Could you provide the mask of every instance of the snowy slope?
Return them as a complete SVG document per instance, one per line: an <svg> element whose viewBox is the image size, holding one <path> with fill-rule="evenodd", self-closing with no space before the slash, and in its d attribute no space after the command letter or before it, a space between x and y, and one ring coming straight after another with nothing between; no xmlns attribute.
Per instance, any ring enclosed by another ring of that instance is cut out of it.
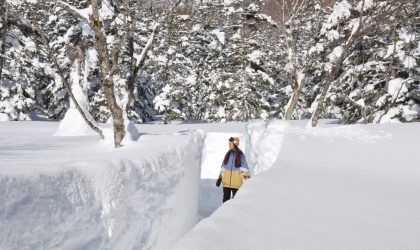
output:
<svg viewBox="0 0 420 250"><path fill-rule="evenodd" d="M198 203L201 153L203 138L201 133L192 131L174 132L165 132L142 135L137 142L118 150L98 143L98 137L56 137L50 136L56 131L58 123L41 122L0 123L0 249L165 249L186 232L191 229L198 219Z"/></svg>
<svg viewBox="0 0 420 250"><path fill-rule="evenodd" d="M420 124L361 125L340 127L330 124L322 128L308 129L301 122L288 124L276 122L278 124L249 124L248 129L250 138L264 138L260 134L271 134L274 130L283 131L284 137L271 140L272 147L280 150L278 156L271 168L265 165L263 171L245 183L235 199L229 201L214 212L212 216L202 221L172 248L181 250L210 249L216 250L231 249L420 249L420 166L418 160L418 152L420 137ZM269 143L265 142L266 146L255 144L260 148L266 148ZM253 147L250 151L255 152L261 149ZM252 130L259 126L262 130Z"/></svg>

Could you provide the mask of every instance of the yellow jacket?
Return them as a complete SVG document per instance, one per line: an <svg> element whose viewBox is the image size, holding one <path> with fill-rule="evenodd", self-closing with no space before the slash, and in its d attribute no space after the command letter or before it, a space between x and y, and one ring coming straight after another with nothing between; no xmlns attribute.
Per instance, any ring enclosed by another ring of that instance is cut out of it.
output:
<svg viewBox="0 0 420 250"><path fill-rule="evenodd" d="M243 154L241 156L241 165L238 169L234 164L235 153L232 151L229 157L229 162L228 160L227 164L222 163L220 174L222 178L223 187L239 189L242 185L244 180L250 178L250 174L248 165L247 164L246 160Z"/></svg>

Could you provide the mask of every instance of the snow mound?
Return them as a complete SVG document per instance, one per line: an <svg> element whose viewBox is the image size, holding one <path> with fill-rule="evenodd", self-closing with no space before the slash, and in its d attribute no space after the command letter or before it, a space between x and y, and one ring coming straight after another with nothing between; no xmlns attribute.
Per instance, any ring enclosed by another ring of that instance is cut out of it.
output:
<svg viewBox="0 0 420 250"><path fill-rule="evenodd" d="M57 130L54 134L54 136L78 136L95 135L95 133L87 124L83 118L78 110L74 107L70 107L66 112L65 116L61 122Z"/></svg>
<svg viewBox="0 0 420 250"><path fill-rule="evenodd" d="M201 152L203 143L202 133L190 131L152 135L146 134L141 136L138 141L127 147L116 149L99 145L96 137L51 137L58 123L41 122L26 123L4 123L0 125L1 131L9 132L0 134L1 145L0 180L0 249L166 249L181 236L191 229L198 221L198 200Z"/></svg>

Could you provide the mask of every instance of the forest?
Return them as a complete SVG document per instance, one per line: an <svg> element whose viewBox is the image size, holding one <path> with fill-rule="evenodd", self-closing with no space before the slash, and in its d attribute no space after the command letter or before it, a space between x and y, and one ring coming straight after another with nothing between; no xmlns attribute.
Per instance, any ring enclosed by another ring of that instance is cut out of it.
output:
<svg viewBox="0 0 420 250"><path fill-rule="evenodd" d="M122 139L128 123L143 123L159 119L166 124L174 120L208 122L247 121L254 119L310 119L312 126L316 126L320 118L337 119L344 124L402 122L420 121L420 7L416 0L399 1L395 0L330 1L296 0L247 1L243 0L213 1L195 1L85 0L81 1L31 0L2 0L0 22L0 115L2 120L34 120L34 112L50 120L60 120L71 107L76 108L91 128L101 134L98 123L113 122L116 136Z"/></svg>

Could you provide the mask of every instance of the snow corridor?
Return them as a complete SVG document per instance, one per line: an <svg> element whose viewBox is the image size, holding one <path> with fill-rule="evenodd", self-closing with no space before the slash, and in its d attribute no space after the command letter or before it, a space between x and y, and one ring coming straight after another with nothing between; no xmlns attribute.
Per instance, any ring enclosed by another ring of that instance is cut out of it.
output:
<svg viewBox="0 0 420 250"><path fill-rule="evenodd" d="M262 134L256 133L267 126L265 122L255 123L251 126L244 123L235 123L228 125L219 125L197 124L161 126L157 125L139 125L139 131L144 132L137 141L121 149L113 149L98 142L96 136L80 136L74 137L52 136L57 129L57 123L46 122L18 123L0 123L0 131L8 131L0 134L0 152L2 159L0 166L0 248L5 249L166 249L194 227L199 221L211 215L221 204L222 191L215 184L223 157L228 148L228 137L238 135L241 139L241 147L246 153L255 173L263 171L274 158L261 157L262 153L272 154L264 146L264 136L271 136L266 131Z"/></svg>

